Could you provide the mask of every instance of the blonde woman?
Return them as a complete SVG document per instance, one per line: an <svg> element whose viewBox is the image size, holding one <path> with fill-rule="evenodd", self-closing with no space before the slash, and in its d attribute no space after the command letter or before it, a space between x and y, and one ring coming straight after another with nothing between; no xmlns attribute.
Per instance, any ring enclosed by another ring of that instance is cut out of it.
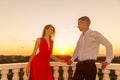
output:
<svg viewBox="0 0 120 80"><path fill-rule="evenodd" d="M52 40L55 34L55 28L50 24L49 24L45 26L43 32L42 37L37 39L35 45L33 52L28 63L26 71L27 76L31 78L33 80L53 80L52 72L51 69L49 61L50 59L51 58L57 61L63 61L61 60L53 55L52 56L53 42L54 44L53 40ZM38 54L36 54L37 50L39 50Z"/></svg>

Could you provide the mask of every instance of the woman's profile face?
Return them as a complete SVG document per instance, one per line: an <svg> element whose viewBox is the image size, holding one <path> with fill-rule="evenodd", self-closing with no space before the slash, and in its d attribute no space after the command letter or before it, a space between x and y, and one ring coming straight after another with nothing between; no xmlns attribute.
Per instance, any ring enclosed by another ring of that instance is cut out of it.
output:
<svg viewBox="0 0 120 80"><path fill-rule="evenodd" d="M46 32L49 36L53 35L54 31L53 27L49 27L46 31Z"/></svg>

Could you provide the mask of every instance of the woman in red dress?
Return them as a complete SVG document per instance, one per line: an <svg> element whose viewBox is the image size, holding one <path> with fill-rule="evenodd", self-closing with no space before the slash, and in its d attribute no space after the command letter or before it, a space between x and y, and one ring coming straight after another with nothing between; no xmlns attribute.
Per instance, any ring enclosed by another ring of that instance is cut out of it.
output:
<svg viewBox="0 0 120 80"><path fill-rule="evenodd" d="M63 61L58 58L50 54L52 54L53 45L53 41L52 39L55 33L55 29L50 23L48 26L47 24L44 28L43 32L42 37L37 39L35 45L34 49L29 61L27 66L26 71L27 76L31 78L33 80L53 80L52 72L51 69L49 61L50 59L51 58L57 61ZM37 54L37 50L39 50L38 52Z"/></svg>

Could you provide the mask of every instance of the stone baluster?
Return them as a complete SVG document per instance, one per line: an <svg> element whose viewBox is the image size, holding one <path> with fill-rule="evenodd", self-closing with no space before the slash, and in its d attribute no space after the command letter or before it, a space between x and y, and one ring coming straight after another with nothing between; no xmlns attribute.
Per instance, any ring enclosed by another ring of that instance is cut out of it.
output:
<svg viewBox="0 0 120 80"><path fill-rule="evenodd" d="M54 72L54 80L58 80L59 74L58 69L59 71L59 66L53 66Z"/></svg>
<svg viewBox="0 0 120 80"><path fill-rule="evenodd" d="M26 74L26 68L23 69L24 73L23 79L26 80L28 80L28 78Z"/></svg>
<svg viewBox="0 0 120 80"><path fill-rule="evenodd" d="M63 72L64 70L63 75L64 80L68 80L68 71L69 67L68 66L64 66L66 67L63 67Z"/></svg>
<svg viewBox="0 0 120 80"><path fill-rule="evenodd" d="M117 75L117 80L120 80L120 70L115 70L115 74Z"/></svg>
<svg viewBox="0 0 120 80"><path fill-rule="evenodd" d="M99 80L98 73L99 69L97 69L96 78L96 80Z"/></svg>
<svg viewBox="0 0 120 80"><path fill-rule="evenodd" d="M18 74L20 69L14 69L12 70L13 74L13 80L19 80L19 78Z"/></svg>
<svg viewBox="0 0 120 80"><path fill-rule="evenodd" d="M74 71L75 73L76 67L74 66L72 66L73 73L72 76L74 76Z"/></svg>
<svg viewBox="0 0 120 80"><path fill-rule="evenodd" d="M6 70L1 70L1 75L2 75L0 80L8 80L7 75L9 71L8 69L4 69Z"/></svg>
<svg viewBox="0 0 120 80"><path fill-rule="evenodd" d="M105 70L102 70L104 77L103 75L103 80L110 80L109 74L110 72L110 70L109 70L103 69Z"/></svg>

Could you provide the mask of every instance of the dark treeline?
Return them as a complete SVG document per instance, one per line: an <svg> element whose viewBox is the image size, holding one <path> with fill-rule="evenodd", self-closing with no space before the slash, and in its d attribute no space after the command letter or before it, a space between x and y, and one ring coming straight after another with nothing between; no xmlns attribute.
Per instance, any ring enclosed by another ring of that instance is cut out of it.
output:
<svg viewBox="0 0 120 80"><path fill-rule="evenodd" d="M8 56L4 55L0 55L0 64L13 63L19 63L24 62L28 62L28 61L30 57L30 56L16 55L10 55ZM111 63L120 63L120 56L115 56ZM100 56L102 57L98 57L98 60L97 58L96 62L100 62L105 60L105 56ZM70 58L70 56L65 56L67 57L63 56L65 57L61 56L63 57L60 56L56 56L59 57L62 59ZM55 61L51 59L50 61ZM77 62L77 59L76 60Z"/></svg>

